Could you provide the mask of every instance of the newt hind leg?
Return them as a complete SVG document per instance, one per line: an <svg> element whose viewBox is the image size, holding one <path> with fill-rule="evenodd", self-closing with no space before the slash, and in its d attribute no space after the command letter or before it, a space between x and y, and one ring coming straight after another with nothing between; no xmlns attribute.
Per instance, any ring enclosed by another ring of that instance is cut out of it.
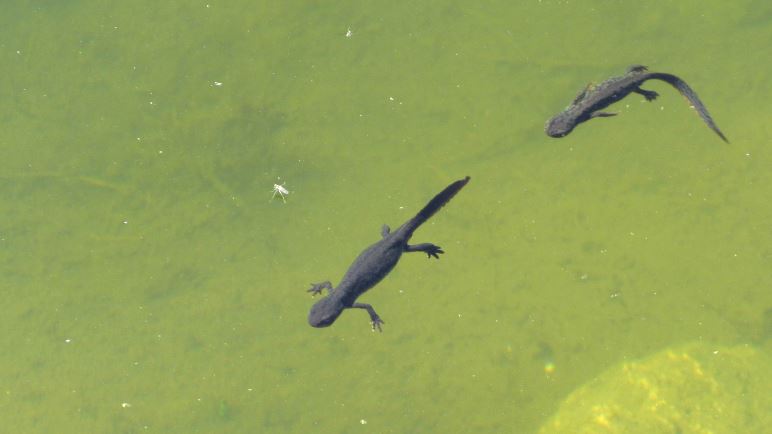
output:
<svg viewBox="0 0 772 434"><path fill-rule="evenodd" d="M652 101L656 99L659 95L658 93L654 91L650 91L639 88L636 88L633 92L637 93L644 96L645 97L647 101Z"/></svg>
<svg viewBox="0 0 772 434"><path fill-rule="evenodd" d="M407 245L404 252L416 252L418 251L426 253L428 257L434 257L439 259L439 254L443 254L444 252L439 246L429 243L421 243L423 244L411 245Z"/></svg>

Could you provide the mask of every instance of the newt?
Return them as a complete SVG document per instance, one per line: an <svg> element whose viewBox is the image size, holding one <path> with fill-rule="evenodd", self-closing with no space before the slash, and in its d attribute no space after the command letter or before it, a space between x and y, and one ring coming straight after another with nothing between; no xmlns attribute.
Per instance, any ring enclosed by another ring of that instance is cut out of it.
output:
<svg viewBox="0 0 772 434"><path fill-rule="evenodd" d="M428 258L438 258L444 252L439 246L429 243L409 245L408 242L417 228L425 222L454 197L471 180L468 176L463 179L453 182L428 202L428 204L413 217L394 231L391 231L388 225L383 225L381 232L382 238L361 252L349 268L335 289L329 281L313 284L307 291L314 295L321 294L323 289L328 289L328 296L316 302L310 310L308 317L309 324L314 327L327 327L333 324L345 309L353 308L364 309L369 313L373 330L382 331L381 326L384 322L370 304L356 302L357 298L379 283L396 265L404 252L425 252Z"/></svg>
<svg viewBox="0 0 772 434"><path fill-rule="evenodd" d="M548 121L545 127L545 133L551 137L559 138L568 135L575 127L581 123L597 117L610 117L619 114L601 111L606 107L622 99L631 93L637 93L644 96L647 101L652 101L660 95L656 92L645 90L640 87L645 81L654 79L663 81L673 86L687 99L710 129L714 131L726 143L730 143L714 122L707 109L695 92L684 80L672 74L656 72L648 72L648 67L641 65L634 65L629 67L624 75L610 78L596 86L590 85L580 92L568 107Z"/></svg>

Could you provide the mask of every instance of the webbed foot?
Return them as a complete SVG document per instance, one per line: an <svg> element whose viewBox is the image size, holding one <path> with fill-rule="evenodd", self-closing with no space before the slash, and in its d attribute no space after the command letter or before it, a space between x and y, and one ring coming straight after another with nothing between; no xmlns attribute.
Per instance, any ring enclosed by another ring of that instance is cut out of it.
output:
<svg viewBox="0 0 772 434"><path fill-rule="evenodd" d="M384 322L381 318L376 315L376 317L371 320L371 326L373 331L375 331L382 332L382 330L381 325L385 323Z"/></svg>

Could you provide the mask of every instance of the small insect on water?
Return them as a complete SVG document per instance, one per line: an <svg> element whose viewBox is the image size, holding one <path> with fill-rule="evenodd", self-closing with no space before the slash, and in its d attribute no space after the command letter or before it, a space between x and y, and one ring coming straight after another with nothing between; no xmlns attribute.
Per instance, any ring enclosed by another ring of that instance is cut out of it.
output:
<svg viewBox="0 0 772 434"><path fill-rule="evenodd" d="M274 199L277 194L279 195L284 203L286 203L286 201L285 197L290 194L290 191L286 189L284 185L286 184L286 182L279 185L280 184L275 184L273 185L271 201Z"/></svg>

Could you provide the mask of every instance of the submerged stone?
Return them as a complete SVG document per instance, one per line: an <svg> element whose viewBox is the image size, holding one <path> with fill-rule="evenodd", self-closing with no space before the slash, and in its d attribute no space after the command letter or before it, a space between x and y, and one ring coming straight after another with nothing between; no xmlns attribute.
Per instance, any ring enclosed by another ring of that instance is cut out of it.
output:
<svg viewBox="0 0 772 434"><path fill-rule="evenodd" d="M680 348L663 351L640 361L626 363L612 368L571 393L560 406L557 412L540 430L540 434L565 433L714 433L762 433L772 425L772 357L750 346L722 347L699 344L691 344Z"/></svg>

